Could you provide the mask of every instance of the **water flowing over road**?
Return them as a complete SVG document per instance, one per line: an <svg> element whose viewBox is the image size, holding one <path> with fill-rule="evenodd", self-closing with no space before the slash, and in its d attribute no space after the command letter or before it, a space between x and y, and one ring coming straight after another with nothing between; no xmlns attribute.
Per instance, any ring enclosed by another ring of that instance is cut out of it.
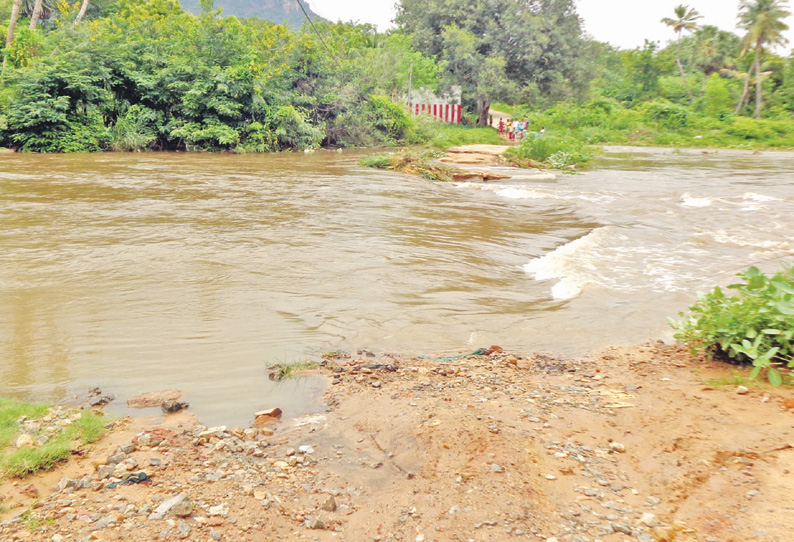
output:
<svg viewBox="0 0 794 542"><path fill-rule="evenodd" d="M463 352L495 343L516 352L546 350L574 355L611 345L671 337L665 319L690 305L697 290L731 282L734 273L754 262L771 271L794 258L794 155L782 153L680 153L670 150L631 154L612 150L586 174L541 181L522 175L497 183L440 184L405 175L365 169L357 164L361 153L251 156L247 155L123 154L52 156L3 154L0 164L0 393L57 400L96 385L123 398L136 393L174 387L186 391L200 419L208 423L244 423L255 409L286 405L293 415L302 411L295 390L320 385L312 379L275 385L266 378L268 364L318 357L325 350L362 348L424 354Z"/></svg>

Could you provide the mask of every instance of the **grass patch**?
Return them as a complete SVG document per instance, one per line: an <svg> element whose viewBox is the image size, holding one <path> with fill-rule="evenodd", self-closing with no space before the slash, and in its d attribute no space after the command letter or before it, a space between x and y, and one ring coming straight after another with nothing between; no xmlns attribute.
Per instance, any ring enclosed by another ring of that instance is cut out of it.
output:
<svg viewBox="0 0 794 542"><path fill-rule="evenodd" d="M21 515L21 519L26 528L31 531L36 531L52 525L55 523L55 519L50 517L44 518L37 516L32 510L27 510Z"/></svg>
<svg viewBox="0 0 794 542"><path fill-rule="evenodd" d="M440 155L433 151L417 151L409 149L404 149L398 152L369 156L361 160L360 164L365 166L411 174L420 175L429 180L448 182L454 180L455 168L432 161Z"/></svg>
<svg viewBox="0 0 794 542"><path fill-rule="evenodd" d="M742 385L746 386L750 383L747 376L735 370L730 376L725 375L710 379L704 380L704 383L708 385L716 388L730 386L738 386Z"/></svg>
<svg viewBox="0 0 794 542"><path fill-rule="evenodd" d="M504 145L508 143L498 133L494 128L486 127L480 127L444 124L439 124L435 135L426 142L428 146L447 150L449 147L473 144L485 144Z"/></svg>
<svg viewBox="0 0 794 542"><path fill-rule="evenodd" d="M269 380L280 381L298 376L300 372L316 369L320 367L320 363L308 360L304 360L293 363L287 364L278 363L269 367L270 371L269 376Z"/></svg>
<svg viewBox="0 0 794 542"><path fill-rule="evenodd" d="M530 135L518 146L509 148L505 155L508 159L513 161L518 165L523 166L527 163L534 168L540 165L557 169L573 169L587 165L593 153L578 139L570 136L550 135L535 137Z"/></svg>
<svg viewBox="0 0 794 542"><path fill-rule="evenodd" d="M18 430L17 421L23 416L30 418L38 418L46 414L49 409L49 405L30 403L24 403L13 399L0 397L0 451L10 444Z"/></svg>
<svg viewBox="0 0 794 542"><path fill-rule="evenodd" d="M38 404L27 404L9 399L0 399L0 426L2 433L0 444L0 475L11 477L22 477L40 470L47 470L69 457L78 447L97 441L104 434L106 422L103 414L93 411L83 411L78 419L74 419L70 425L63 427L39 446L25 446L6 453L15 436L19 431L17 422L22 415L30 419L39 419L50 411L49 406Z"/></svg>

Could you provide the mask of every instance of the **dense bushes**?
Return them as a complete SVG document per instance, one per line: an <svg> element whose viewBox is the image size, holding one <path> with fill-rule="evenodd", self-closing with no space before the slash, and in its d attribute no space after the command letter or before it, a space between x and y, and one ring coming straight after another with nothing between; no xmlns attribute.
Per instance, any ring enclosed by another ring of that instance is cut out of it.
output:
<svg viewBox="0 0 794 542"><path fill-rule="evenodd" d="M0 145L33 152L86 152L102 150L138 151L150 149L261 152L311 148L323 145L393 145L419 137L413 118L390 98L415 64L419 83L439 73L434 61L412 50L409 39L390 39L378 49L366 45L373 29L365 25L325 24L330 51L313 35L254 19L243 21L206 12L197 18L183 11L176 0L118 0L113 12L72 29L70 25L56 25L49 31L20 31L12 47L5 50L9 66L5 79L0 81ZM384 63L377 80L367 73L367 63Z"/></svg>
<svg viewBox="0 0 794 542"><path fill-rule="evenodd" d="M607 98L598 98L582 104L558 104L542 112L533 111L527 108L498 105L519 118L526 116L530 122L530 129L534 131L546 126L547 134L574 138L586 144L620 144L695 147L768 148L794 148L794 115L784 112L777 118L759 119L737 116L729 109L727 100L717 99L721 91L720 82L708 82L716 99L713 105L714 117L691 106L686 106L659 99L637 104L631 107Z"/></svg>
<svg viewBox="0 0 794 542"><path fill-rule="evenodd" d="M751 375L754 379L762 370L766 370L770 382L776 385L782 384L781 366L794 366L794 267L779 273L770 278L753 266L747 272L739 275L744 282L729 286L737 294L727 295L718 287L709 293L700 295L697 303L690 307L691 315L679 321L670 320L671 325L677 330L675 337L685 342L694 353L700 352L741 363L753 364L754 368Z"/></svg>
<svg viewBox="0 0 794 542"><path fill-rule="evenodd" d="M524 139L520 146L509 149L507 156L518 161L520 163L524 161L541 163L553 168L562 169L585 165L591 157L590 153L579 139L570 137L550 135L536 137L531 134Z"/></svg>

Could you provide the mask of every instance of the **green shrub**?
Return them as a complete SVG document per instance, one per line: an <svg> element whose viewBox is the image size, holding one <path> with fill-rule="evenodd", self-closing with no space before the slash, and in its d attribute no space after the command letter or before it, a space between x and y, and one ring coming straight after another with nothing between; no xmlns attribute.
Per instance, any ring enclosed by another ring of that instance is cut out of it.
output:
<svg viewBox="0 0 794 542"><path fill-rule="evenodd" d="M689 123L690 110L684 106L671 103L665 100L656 100L647 102L640 107L640 110L646 120L666 128L681 128L687 126Z"/></svg>
<svg viewBox="0 0 794 542"><path fill-rule="evenodd" d="M361 160L359 164L369 167L390 170L410 174L420 175L429 180L446 182L454 180L455 168L434 161L441 153L430 150L419 152L409 149L404 149L398 152L369 156Z"/></svg>
<svg viewBox="0 0 794 542"><path fill-rule="evenodd" d="M762 141L773 137L774 133L769 127L763 124L763 121L744 117L736 117L731 125L726 128L726 133L742 139L749 140Z"/></svg>
<svg viewBox="0 0 794 542"><path fill-rule="evenodd" d="M162 122L162 116L155 111L140 105L134 105L127 110L124 116L120 117L110 131L111 149L118 151L140 151L150 148L157 139L157 132Z"/></svg>
<svg viewBox="0 0 794 542"><path fill-rule="evenodd" d="M517 158L521 160L528 160L543 163L552 167L562 169L571 166L583 166L591 159L591 154L585 147L581 141L575 138L568 136L545 135L541 137L536 137L529 135L520 146L508 149L507 156Z"/></svg>
<svg viewBox="0 0 794 542"><path fill-rule="evenodd" d="M494 128L486 127L467 126L448 124L444 124L433 121L436 127L434 136L427 141L427 145L442 149L446 149L450 147L471 144L486 144L503 145L507 143L498 133Z"/></svg>
<svg viewBox="0 0 794 542"><path fill-rule="evenodd" d="M737 295L727 295L718 287L709 293L699 295L698 301L690 307L691 315L678 321L670 320L671 326L678 331L674 336L685 343L693 353L701 352L734 362L751 364L755 367L750 375L754 380L762 370L767 370L768 379L772 384L780 385L782 381L779 365L794 366L794 266L787 270L776 274L770 278L754 267L739 275L745 282L729 286Z"/></svg>

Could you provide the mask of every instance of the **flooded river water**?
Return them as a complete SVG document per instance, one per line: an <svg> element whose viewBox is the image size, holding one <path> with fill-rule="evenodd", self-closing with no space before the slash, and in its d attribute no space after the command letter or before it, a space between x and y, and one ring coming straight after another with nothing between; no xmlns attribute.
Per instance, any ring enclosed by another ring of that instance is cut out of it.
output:
<svg viewBox="0 0 794 542"><path fill-rule="evenodd" d="M295 389L320 385L311 379L271 384L265 368L272 363L316 359L325 350L365 348L382 352L451 353L497 344L511 350L584 354L605 346L671 337L665 319L690 305L696 291L731 282L734 273L754 262L771 271L794 258L794 158L791 154L691 153L649 151L633 154L611 151L587 174L543 180L521 177L489 184L440 184L405 175L366 169L357 164L361 154L320 152L306 155L251 156L245 155L125 154L58 156L0 154L0 394L58 400L96 385L122 399L137 393L171 387L184 390L199 418L208 423L246 423L255 409L286 405L290 415L302 412Z"/></svg>

